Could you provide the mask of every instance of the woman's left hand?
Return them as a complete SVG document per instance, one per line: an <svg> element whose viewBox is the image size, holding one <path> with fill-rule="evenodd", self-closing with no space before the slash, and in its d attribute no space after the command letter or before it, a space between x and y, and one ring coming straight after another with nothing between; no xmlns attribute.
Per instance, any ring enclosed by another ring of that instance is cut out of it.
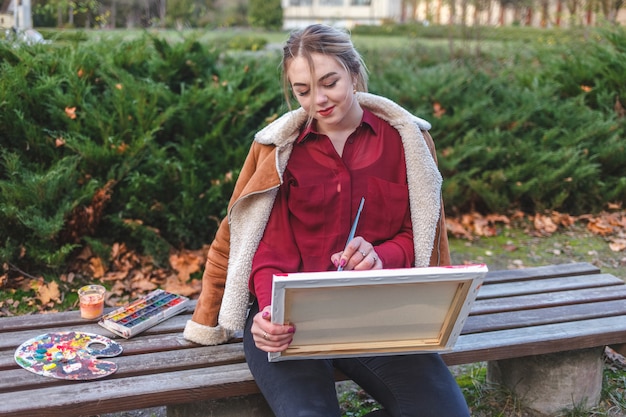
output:
<svg viewBox="0 0 626 417"><path fill-rule="evenodd" d="M331 255L331 262L338 268L341 264L344 270L361 270L382 269L383 267L382 262L374 249L373 245L360 236L357 236L349 242L344 250Z"/></svg>
<svg viewBox="0 0 626 417"><path fill-rule="evenodd" d="M251 327L251 331L256 347L267 352L281 352L287 349L293 338L295 331L295 326L291 324L282 325L271 323L271 306L266 306L263 310L257 313L253 318L253 323Z"/></svg>

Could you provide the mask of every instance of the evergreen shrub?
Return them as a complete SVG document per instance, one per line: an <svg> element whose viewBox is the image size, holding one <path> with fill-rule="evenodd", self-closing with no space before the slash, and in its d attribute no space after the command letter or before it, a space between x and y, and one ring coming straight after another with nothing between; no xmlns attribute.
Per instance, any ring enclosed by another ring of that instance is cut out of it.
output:
<svg viewBox="0 0 626 417"><path fill-rule="evenodd" d="M410 110L433 123L432 134L438 148L440 165L444 178L444 194L447 212L458 214L473 210L502 213L514 210L529 212L554 210L576 214L601 211L608 202L626 204L626 181L622 167L626 166L625 140L626 74L626 31L612 27L586 39L553 43L534 42L531 48L519 46L506 53L471 55L465 51L446 61L415 61L413 56L424 56L424 48L414 41L406 50L393 53L392 59L376 59L366 56L366 61L371 63L371 90L395 99ZM443 55L439 49L433 55Z"/></svg>
<svg viewBox="0 0 626 417"><path fill-rule="evenodd" d="M105 41L66 45L55 44L16 48L6 43L0 44L0 157L0 259L26 271L59 271L87 240L105 245L124 241L162 261L171 247L197 247L211 240L232 191L237 170L246 154L254 132L282 105L275 60L259 60L252 56L231 56L219 45L205 45L193 39L172 43L147 35L131 41Z"/></svg>
<svg viewBox="0 0 626 417"><path fill-rule="evenodd" d="M212 240L255 132L285 110L278 74L279 53L263 50L256 52L227 51L228 43L218 40L206 44L191 36L173 43L148 34L136 39L21 46L0 43L0 263L33 273L64 270L74 254L87 245L102 254L114 242L123 242L162 261L171 247L195 249ZM496 212L556 210L576 214L601 211L608 202L626 204L625 150L626 116L626 33L621 28L609 28L575 39L564 36L557 43L546 37L510 44L516 47L468 50L463 42L441 49L413 39L398 49L361 49L370 71L370 91L397 101L411 112L431 122L444 184L443 196L450 215L473 211Z"/></svg>

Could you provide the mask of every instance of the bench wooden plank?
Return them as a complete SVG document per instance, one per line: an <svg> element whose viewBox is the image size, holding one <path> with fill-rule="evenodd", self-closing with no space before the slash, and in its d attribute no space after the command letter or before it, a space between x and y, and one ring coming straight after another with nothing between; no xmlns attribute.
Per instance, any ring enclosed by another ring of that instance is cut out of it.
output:
<svg viewBox="0 0 626 417"><path fill-rule="evenodd" d="M621 300L605 301L598 303L587 303L535 309L490 314L468 317L461 333L466 334L482 332L488 332L496 330L530 327L545 324L569 322L573 322L579 320L626 315L626 299Z"/></svg>
<svg viewBox="0 0 626 417"><path fill-rule="evenodd" d="M70 391L67 386L46 387L36 391L36 395L30 395L28 391L23 391L21 395L6 393L0 393L0 415L7 417L36 417L93 415L95 410L101 413L152 407L167 404L183 403L218 398L224 398L257 393L258 389L245 363L216 367L173 372L120 379L112 379L94 380L87 383L77 382Z"/></svg>
<svg viewBox="0 0 626 417"><path fill-rule="evenodd" d="M495 298L489 299L477 300L474 304L470 314L475 315L539 308L553 306L592 302L608 301L620 299L626 299L626 285L594 288L583 291L578 290L572 290L517 296L507 298L505 303L502 299Z"/></svg>
<svg viewBox="0 0 626 417"><path fill-rule="evenodd" d="M0 332L0 350L5 349L14 349L27 340L45 333L53 332L76 331L99 334L110 338L114 340L121 341L125 339L118 336L99 325L95 322L88 321L84 321L80 324L60 325L56 324L49 326L44 324L37 328L33 328L26 330L18 330L10 332ZM191 314L181 314L173 317L143 332L142 335L146 336L181 332L187 320L191 318Z"/></svg>
<svg viewBox="0 0 626 417"><path fill-rule="evenodd" d="M185 339L182 334L182 328L178 332L169 334L157 334L145 337L117 340L123 346L123 355L126 356L161 351L172 351L189 348L196 347L196 344ZM15 366L13 356L17 346L13 349L0 351L0 369L10 368Z"/></svg>
<svg viewBox="0 0 626 417"><path fill-rule="evenodd" d="M598 274L590 276L573 276L554 278L550 278L534 281L531 283L525 281L483 285L480 289L477 295L477 300L493 298L498 298L531 294L551 292L576 289L591 288L606 286L611 286L624 285L624 281L616 277L609 274Z"/></svg>
<svg viewBox="0 0 626 417"><path fill-rule="evenodd" d="M452 365L513 358L602 346L626 342L626 315L621 316L602 318L566 323L551 324L518 329L502 330L484 333L461 335L452 351L441 354L447 364Z"/></svg>
<svg viewBox="0 0 626 417"><path fill-rule="evenodd" d="M228 364L246 362L241 343L231 343L212 347L202 346L181 350L167 351L128 356L124 355L109 359L118 365L118 370L106 379L116 379L142 375L146 375L190 369L197 369ZM34 373L27 372L16 366L16 368L3 372L0 381L0 393L21 390L40 388L50 386L76 384L76 381L67 381L43 377Z"/></svg>
<svg viewBox="0 0 626 417"><path fill-rule="evenodd" d="M0 329L0 334L33 329L61 327L66 327L70 328L78 326L82 327L86 325L97 324L97 320L87 320L80 317L80 312L77 310L64 312L35 314L30 314L5 318L2 318L2 326ZM191 314L198 300L191 300L187 309L180 314ZM108 312L115 310L114 307L108 307L103 311ZM173 319L173 318L161 324L162 325ZM153 328L146 331L153 331Z"/></svg>
<svg viewBox="0 0 626 417"><path fill-rule="evenodd" d="M569 276L596 274L601 273L600 269L591 263L583 262L569 263L554 265L548 265L536 267L517 269L488 271L484 280L485 284L491 284L515 281L521 281Z"/></svg>

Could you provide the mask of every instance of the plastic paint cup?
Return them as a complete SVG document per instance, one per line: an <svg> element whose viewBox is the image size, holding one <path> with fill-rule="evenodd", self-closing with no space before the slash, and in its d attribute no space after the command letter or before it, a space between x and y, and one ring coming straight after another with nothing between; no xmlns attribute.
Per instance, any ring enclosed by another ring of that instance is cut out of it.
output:
<svg viewBox="0 0 626 417"><path fill-rule="evenodd" d="M81 317L85 319L95 319L99 317L103 314L104 306L104 296L106 291L105 287L98 285L87 285L80 288L78 291L80 306Z"/></svg>

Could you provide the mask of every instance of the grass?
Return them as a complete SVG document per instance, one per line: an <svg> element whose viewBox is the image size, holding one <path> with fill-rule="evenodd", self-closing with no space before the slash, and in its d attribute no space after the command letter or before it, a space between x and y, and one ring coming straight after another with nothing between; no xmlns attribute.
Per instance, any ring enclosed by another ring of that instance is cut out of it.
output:
<svg viewBox="0 0 626 417"><path fill-rule="evenodd" d="M497 236L479 238L472 241L450 238L450 247L453 263L457 264L472 263L485 263L492 270L511 269L574 262L588 262L597 266L604 272L626 279L624 268L626 264L626 255L622 252L613 252L604 238L588 231L583 225L576 224L565 230L560 231L549 236L533 237L526 230L529 225L522 225L500 230Z"/></svg>
<svg viewBox="0 0 626 417"><path fill-rule="evenodd" d="M42 29L48 38L54 38L55 34L60 39L77 39L98 42L104 40L130 40L139 38L147 33L156 35L171 42L179 41L189 37L196 37L201 42L209 42L225 40L237 36L246 36L264 38L269 45L282 45L287 39L290 31L267 31L241 28L237 29L231 29L210 30L188 29L181 31L170 29L117 29L98 30L94 29L86 31L78 29ZM522 48L526 43L522 40L495 40L472 37L465 39L458 38L424 37L409 37L401 35L392 35L362 34L358 33L352 35L352 40L359 51L385 49L402 49L413 43L418 43L445 50L461 48L465 49L498 50L510 50L512 44Z"/></svg>

